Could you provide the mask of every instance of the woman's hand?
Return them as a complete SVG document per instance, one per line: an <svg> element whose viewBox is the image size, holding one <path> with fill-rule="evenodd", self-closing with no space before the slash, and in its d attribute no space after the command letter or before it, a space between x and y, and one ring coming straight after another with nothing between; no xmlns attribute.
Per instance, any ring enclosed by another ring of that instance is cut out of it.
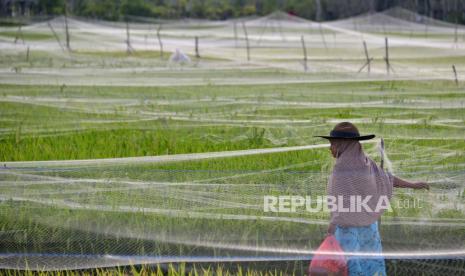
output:
<svg viewBox="0 0 465 276"><path fill-rule="evenodd" d="M425 182L421 181L419 182L412 183L414 184L414 187L412 188L417 189L425 189L429 190L430 188L429 184Z"/></svg>
<svg viewBox="0 0 465 276"><path fill-rule="evenodd" d="M423 189L428 189L428 191L430 187L429 184L423 181L417 182L412 182L404 180L395 176L394 177L394 187L401 188Z"/></svg>

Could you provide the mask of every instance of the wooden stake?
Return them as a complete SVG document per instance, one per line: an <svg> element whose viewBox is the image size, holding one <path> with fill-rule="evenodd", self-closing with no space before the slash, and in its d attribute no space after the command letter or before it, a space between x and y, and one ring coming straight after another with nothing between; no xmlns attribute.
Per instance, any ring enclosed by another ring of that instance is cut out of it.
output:
<svg viewBox="0 0 465 276"><path fill-rule="evenodd" d="M29 62L30 51L30 47L28 45L26 53L26 61Z"/></svg>
<svg viewBox="0 0 465 276"><path fill-rule="evenodd" d="M195 54L196 58L200 58L199 51L199 49L198 44L199 40L197 36L195 36Z"/></svg>
<svg viewBox="0 0 465 276"><path fill-rule="evenodd" d="M64 53L65 51L65 50L62 44L61 43L59 38L57 34L53 28L53 27L50 23L50 21L48 21L47 24L55 38L58 44Z"/></svg>
<svg viewBox="0 0 465 276"><path fill-rule="evenodd" d="M304 70L306 73L308 69L307 64L308 59L307 58L307 53L304 37L302 34L301 39L302 46L303 52L303 62Z"/></svg>
<svg viewBox="0 0 465 276"><path fill-rule="evenodd" d="M245 37L246 43L247 57L247 61L250 61L250 50L249 41L248 37L247 30L246 26L244 22L242 22L242 25Z"/></svg>
<svg viewBox="0 0 465 276"><path fill-rule="evenodd" d="M368 66L366 65L370 64L366 62L357 72L358 73L359 73L366 67ZM371 62L373 59L374 58L370 58L369 61Z"/></svg>
<svg viewBox="0 0 465 276"><path fill-rule="evenodd" d="M70 42L70 37L68 25L67 15L67 11L65 10L64 21L65 19L65 27L66 47L68 51L71 51ZM66 9L66 7L64 8Z"/></svg>
<svg viewBox="0 0 465 276"><path fill-rule="evenodd" d="M157 29L157 38L159 43L160 53L160 57L163 58L163 44L161 38L160 32L162 27L162 24L160 24Z"/></svg>
<svg viewBox="0 0 465 276"><path fill-rule="evenodd" d="M64 4L64 14L65 32L65 37L66 49L69 51L71 51L70 42L70 36L68 24L68 8L67 1L65 1Z"/></svg>
<svg viewBox="0 0 465 276"><path fill-rule="evenodd" d="M367 48L366 43L367 42L363 41L365 55L366 57L366 61L364 65L359 69L357 73L360 73L366 66L368 70L368 74L370 74L371 70L371 61L374 59L369 57Z"/></svg>
<svg viewBox="0 0 465 276"><path fill-rule="evenodd" d="M455 65L452 65L453 73L454 71L455 82L458 87L459 84L457 74L457 73Z"/></svg>
<svg viewBox="0 0 465 276"><path fill-rule="evenodd" d="M128 20L126 20L126 33L127 39L126 37L127 53L128 55L133 53L133 49L131 45L130 37L130 33L129 24Z"/></svg>
<svg viewBox="0 0 465 276"><path fill-rule="evenodd" d="M385 54L386 70L388 76L390 73L390 67L389 56L388 43L388 39L389 38L385 37Z"/></svg>
<svg viewBox="0 0 465 276"><path fill-rule="evenodd" d="M368 73L369 75L371 72L371 60L370 60L367 48L366 42L364 41L363 40L364 51L366 58L367 67Z"/></svg>

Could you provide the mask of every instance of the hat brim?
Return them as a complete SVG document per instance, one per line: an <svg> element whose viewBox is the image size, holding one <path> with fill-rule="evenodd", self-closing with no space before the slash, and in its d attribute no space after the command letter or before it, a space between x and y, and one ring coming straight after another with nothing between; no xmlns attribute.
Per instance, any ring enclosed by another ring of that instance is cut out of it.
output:
<svg viewBox="0 0 465 276"><path fill-rule="evenodd" d="M364 140L369 140L375 138L376 136L372 134L368 135L353 137L343 137L325 136L315 136L313 137L318 137L328 139L348 140L355 140L359 141Z"/></svg>

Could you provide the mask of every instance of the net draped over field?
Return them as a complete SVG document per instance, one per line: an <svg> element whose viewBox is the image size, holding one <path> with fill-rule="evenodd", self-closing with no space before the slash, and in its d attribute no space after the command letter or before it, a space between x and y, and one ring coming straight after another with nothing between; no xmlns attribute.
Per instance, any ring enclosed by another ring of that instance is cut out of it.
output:
<svg viewBox="0 0 465 276"><path fill-rule="evenodd" d="M264 195L312 196L324 195L331 162L315 158L314 154L327 154L327 144L313 146L284 147L233 151L106 159L7 162L0 172L2 220L8 221L2 232L2 257L0 263L3 268L70 269L147 263L267 260L300 260L309 259L323 237L327 226L328 212L311 213L302 208L290 213L264 212ZM424 179L433 185L430 192L397 191L392 204L395 212L384 215L381 225L385 257L390 258L429 258L460 257L465 253L462 241L464 233L463 203L464 187L463 154L454 149L463 147L463 140L451 140L446 144L434 148L434 155L428 146L420 146L413 141L400 142L389 154L394 159L393 167L399 176L412 179ZM292 152L298 152L307 157L305 161L265 170L223 170L220 164L215 168L216 163L256 163L267 158L280 159ZM373 143L365 143L366 152L376 159L377 153ZM304 169L320 164L328 165L320 171ZM412 204L420 204L421 208L414 209Z"/></svg>
<svg viewBox="0 0 465 276"><path fill-rule="evenodd" d="M385 52L385 38L388 37L391 78L408 79L454 79L450 63L455 63L454 57L462 57L464 52L465 27L423 17L399 8L395 8L381 13L370 14L332 22L314 22L279 12L264 17L236 19L225 21L208 21L200 20L166 21L143 18L135 18L128 24L129 40L125 23L108 22L69 17L66 21L69 28L71 53L66 50L65 17L59 17L25 26L19 32L17 27L0 27L0 46L3 58L1 81L6 83L43 84L150 85L164 86L202 84L239 84L330 81L362 79L378 79L386 77ZM177 49L195 57L195 37L198 37L200 60L195 61L189 66L184 66L182 72L173 73L174 68L168 65L166 58ZM370 68L371 74L357 72L365 62L363 41L366 42L369 57L373 59ZM9 66L12 52L26 63L13 68ZM307 50L307 72L304 72L302 38L303 36ZM127 50L134 51L132 59L122 60ZM250 48L250 62L247 61L247 43ZM164 52L165 60L158 59L162 48ZM28 62L26 58L28 46L31 52ZM161 47L156 33L160 34ZM425 57L435 62L425 62Z"/></svg>
<svg viewBox="0 0 465 276"><path fill-rule="evenodd" d="M132 162L115 165L108 161L66 165L44 164L40 167L31 167L35 162L24 163L1 171L2 217L16 216L15 229L3 231L1 267L6 268L32 268L65 269L178 261L267 260L308 259L323 237L327 226L327 212L312 213L301 207L294 213L272 213L264 211L264 196L274 195L311 196L324 195L328 173L323 172L274 170L258 171L166 170L153 168L152 163L142 165ZM463 204L456 199L463 191L463 168L456 170L438 170L433 173L428 169L418 169L404 176L426 179L435 187L431 193L405 193L391 203L396 213L389 213L382 220L381 229L384 245L384 255L389 258L408 258L414 256L424 258L464 256L465 252L463 245L465 220L441 216L441 211L453 208L463 211ZM422 205L421 209L405 208L405 203Z"/></svg>
<svg viewBox="0 0 465 276"><path fill-rule="evenodd" d="M394 212L383 215L380 229L386 258L464 258L465 218L464 92L462 83L455 84L451 65L455 63L459 80L465 64L464 27L438 21L397 8L383 12L330 22L314 22L279 12L266 16L216 22L199 20L165 21L132 17L128 25L132 53L127 53L126 23L108 22L70 17L66 19L69 27L71 52L65 49L64 18L60 17L23 26L16 42L17 27L0 27L0 222L0 268L63 269L88 268L145 263L290 260L309 260L326 233L328 212L311 213L302 208L294 212L264 212L264 196L318 196L326 194L326 183L333 164L326 142L312 136L326 134L339 121L350 121L358 125L363 133L373 133L384 138L394 174L407 179L428 181L431 191L396 190L392 203ZM177 49L190 56L191 62L184 65L170 64L169 57ZM375 141L363 144L367 154L380 163ZM366 68L357 74L365 61L363 40L372 59L369 75ZM384 37L388 38L391 69L386 73ZM304 70L302 35L306 45L308 69ZM250 62L247 58L244 24L249 38ZM198 37L200 58L195 57L195 37ZM161 58L157 30L162 40L164 53ZM60 39L60 47L49 24Z"/></svg>

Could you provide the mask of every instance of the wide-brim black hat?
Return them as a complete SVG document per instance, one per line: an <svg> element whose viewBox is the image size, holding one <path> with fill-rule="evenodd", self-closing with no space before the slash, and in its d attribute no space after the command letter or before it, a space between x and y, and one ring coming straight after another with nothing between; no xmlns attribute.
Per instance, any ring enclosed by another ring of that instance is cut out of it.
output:
<svg viewBox="0 0 465 276"><path fill-rule="evenodd" d="M364 135L360 135L358 129L352 123L348 122L344 122L337 124L332 131L331 131L329 136L323 135L313 136L315 137L319 137L327 139L333 139L354 140L367 140L375 138L375 134Z"/></svg>

